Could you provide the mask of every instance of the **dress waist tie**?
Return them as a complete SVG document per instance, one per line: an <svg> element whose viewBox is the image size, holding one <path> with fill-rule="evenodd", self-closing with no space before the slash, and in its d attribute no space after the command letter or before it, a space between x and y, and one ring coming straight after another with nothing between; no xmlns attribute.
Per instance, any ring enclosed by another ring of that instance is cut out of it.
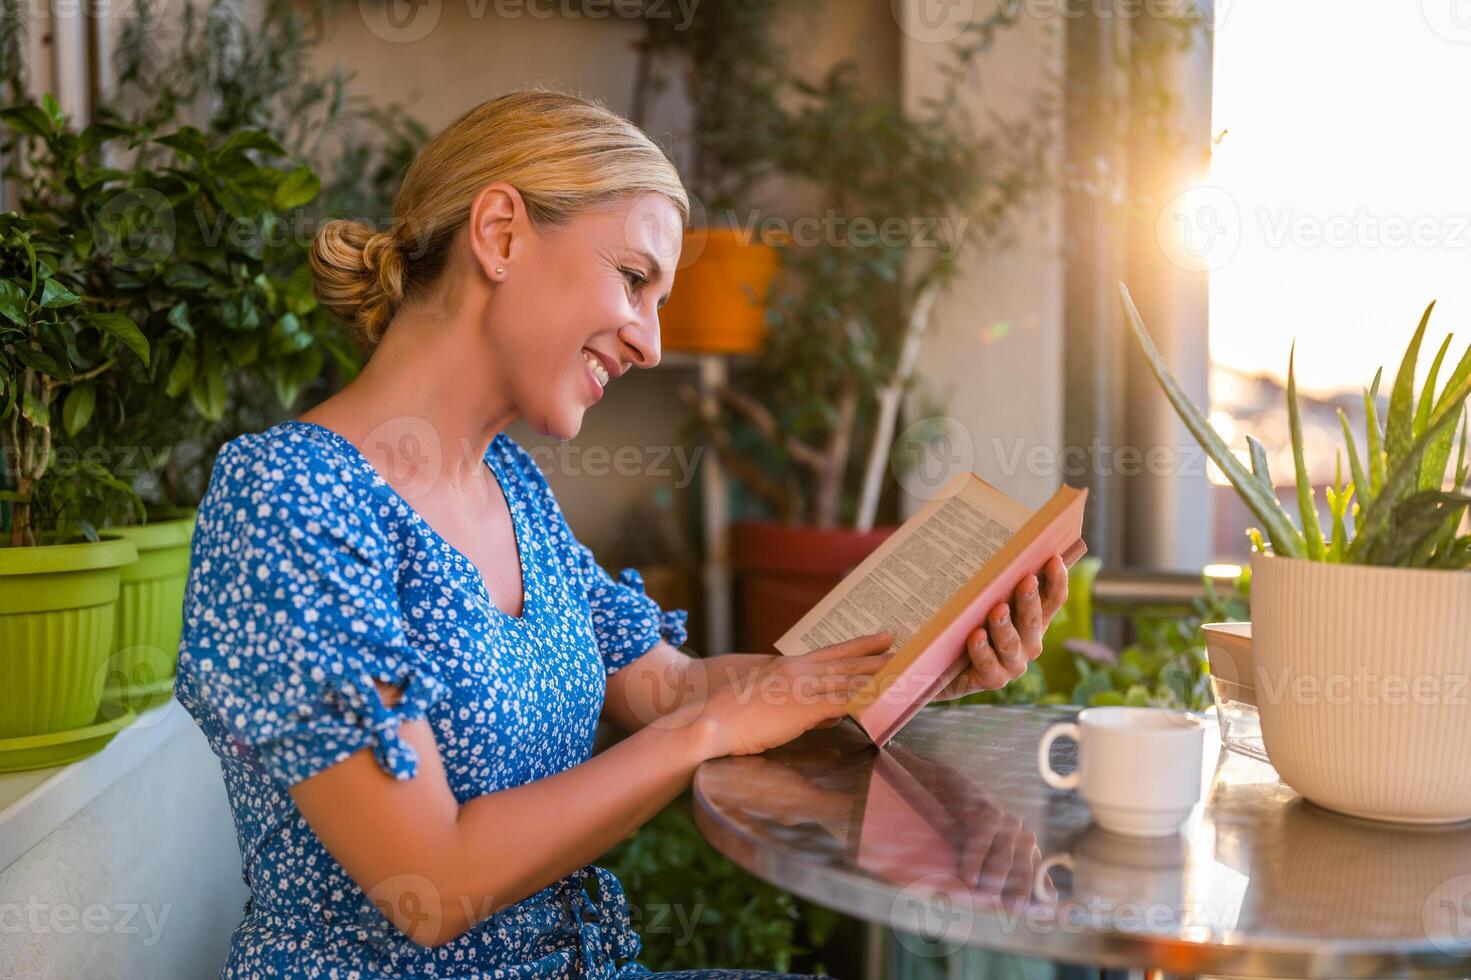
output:
<svg viewBox="0 0 1471 980"><path fill-rule="evenodd" d="M588 864L581 871L577 884L570 889L570 912L577 929L586 976L594 980L609 980L618 974L618 961L635 960L641 948L641 940L630 924L627 899L621 883L609 870ZM592 900L582 883L589 876L597 879L598 901Z"/></svg>

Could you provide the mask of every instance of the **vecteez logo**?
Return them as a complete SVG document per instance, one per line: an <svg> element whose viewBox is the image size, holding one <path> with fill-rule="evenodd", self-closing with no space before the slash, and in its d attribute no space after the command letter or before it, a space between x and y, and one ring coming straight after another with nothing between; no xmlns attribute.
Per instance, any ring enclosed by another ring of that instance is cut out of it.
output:
<svg viewBox="0 0 1471 980"><path fill-rule="evenodd" d="M1234 257L1242 242L1243 224L1240 208L1232 195L1219 186L1201 185L1182 192L1169 200L1160 211L1156 225L1157 242L1162 252L1170 262L1187 271L1208 272L1220 270Z"/></svg>
<svg viewBox="0 0 1471 980"><path fill-rule="evenodd" d="M926 43L946 43L959 37L975 19L975 0L890 0L892 15L903 33L914 40Z"/></svg>
<svg viewBox="0 0 1471 980"><path fill-rule="evenodd" d="M152 267L168 258L173 251L176 239L176 219L174 211L165 195L153 188L129 188L108 199L93 220L93 234L97 249L113 266L130 271L141 271Z"/></svg>
<svg viewBox="0 0 1471 980"><path fill-rule="evenodd" d="M442 12L443 0L359 0L358 7L365 26L376 36L393 43L410 43L424 38L436 27Z"/></svg>
<svg viewBox="0 0 1471 980"><path fill-rule="evenodd" d="M1433 32L1446 41L1457 44L1471 44L1471 0L1421 0L1422 17Z"/></svg>

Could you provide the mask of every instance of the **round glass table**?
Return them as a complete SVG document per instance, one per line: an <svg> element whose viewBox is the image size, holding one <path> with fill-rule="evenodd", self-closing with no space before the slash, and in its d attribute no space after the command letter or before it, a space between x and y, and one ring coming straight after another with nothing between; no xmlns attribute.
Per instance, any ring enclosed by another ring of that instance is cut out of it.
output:
<svg viewBox="0 0 1471 980"><path fill-rule="evenodd" d="M1077 708L960 706L925 708L880 751L850 724L814 731L763 755L717 759L701 765L693 781L695 820L711 844L747 871L813 902L892 929L901 943L977 948L1090 967L1249 977L1471 976L1471 825L1427 828L1383 824L1335 814L1302 800L1266 763L1222 749L1215 724L1208 725L1202 801L1178 835L1165 839L1122 838L1095 827L1077 792L1049 789L1036 770L1039 740L1051 723L1072 719ZM1059 740L1052 761L1063 772L1074 765L1075 744Z"/></svg>

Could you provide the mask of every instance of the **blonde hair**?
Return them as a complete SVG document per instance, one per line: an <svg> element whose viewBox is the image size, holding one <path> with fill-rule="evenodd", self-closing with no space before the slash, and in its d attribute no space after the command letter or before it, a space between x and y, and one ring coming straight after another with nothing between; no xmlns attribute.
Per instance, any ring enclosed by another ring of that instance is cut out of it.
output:
<svg viewBox="0 0 1471 980"><path fill-rule="evenodd" d="M327 311L355 330L364 348L374 347L404 299L431 285L444 269L451 241L468 216L474 198L487 183L503 181L519 190L532 221L539 226L556 226L587 210L629 193L654 192L667 196L687 221L690 203L673 164L654 142L633 124L595 101L550 91L528 90L506 94L473 107L430 140L411 163L393 203L394 222L381 232L358 220L330 220L317 230L310 253L314 294Z"/></svg>

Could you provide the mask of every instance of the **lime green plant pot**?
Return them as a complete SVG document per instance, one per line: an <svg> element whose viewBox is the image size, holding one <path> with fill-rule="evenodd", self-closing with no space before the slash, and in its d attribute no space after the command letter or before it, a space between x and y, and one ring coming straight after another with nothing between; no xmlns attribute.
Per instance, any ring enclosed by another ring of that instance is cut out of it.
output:
<svg viewBox="0 0 1471 980"><path fill-rule="evenodd" d="M137 561L137 550L131 541L116 539L90 543L0 548L0 688L0 739L65 731L93 724L98 716L108 659L113 649L115 616L123 569Z"/></svg>
<svg viewBox="0 0 1471 980"><path fill-rule="evenodd" d="M190 545L196 516L192 511L184 517L104 530L103 537L129 541L135 546L139 556L137 563L123 570L111 659L103 699L140 711L170 696L182 626L182 606L190 559Z"/></svg>
<svg viewBox="0 0 1471 980"><path fill-rule="evenodd" d="M104 703L95 722L91 725L59 732L12 738L0 738L0 773L16 772L65 765L94 754L107 744L118 732L136 720L135 712L121 706Z"/></svg>

